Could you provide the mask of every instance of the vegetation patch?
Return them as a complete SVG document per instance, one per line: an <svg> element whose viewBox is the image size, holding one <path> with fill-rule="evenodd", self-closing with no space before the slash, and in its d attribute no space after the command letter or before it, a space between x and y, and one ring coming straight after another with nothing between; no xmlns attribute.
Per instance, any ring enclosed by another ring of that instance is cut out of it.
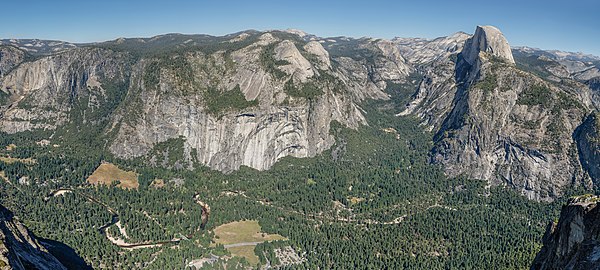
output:
<svg viewBox="0 0 600 270"><path fill-rule="evenodd" d="M406 104L411 100L411 96L416 92L423 79L423 75L417 72L412 72L409 76L404 83L396 83L392 81L386 81L386 87L385 92L390 94L392 97L393 103L398 110L403 110Z"/></svg>
<svg viewBox="0 0 600 270"><path fill-rule="evenodd" d="M554 75L547 70L548 67L558 64L549 60L544 59L534 55L524 55L520 53L516 52L514 56L517 68L523 71L529 72L542 78L546 79Z"/></svg>
<svg viewBox="0 0 600 270"><path fill-rule="evenodd" d="M124 189L136 189L139 187L138 178L137 174L135 172L120 170L116 165L109 163L102 163L93 173L90 177L87 178L87 182L93 185L105 185L110 186L114 182L118 181L119 183L117 186Z"/></svg>
<svg viewBox="0 0 600 270"><path fill-rule="evenodd" d="M318 84L314 82L310 82L304 83L299 87L295 87L292 78L285 83L284 88L285 93L293 97L305 98L310 100L316 98L324 93Z"/></svg>
<svg viewBox="0 0 600 270"><path fill-rule="evenodd" d="M157 188L163 188L165 185L165 183L163 179L156 179L154 180L153 180L150 186L150 187Z"/></svg>
<svg viewBox="0 0 600 270"><path fill-rule="evenodd" d="M222 114L228 111L237 111L241 110L258 105L258 101L254 100L248 101L245 97L240 88L237 84L232 90L221 92L215 87L209 87L206 91L204 97L205 104L207 108L208 112L216 116L222 116Z"/></svg>
<svg viewBox="0 0 600 270"><path fill-rule="evenodd" d="M274 57L274 49L277 43L266 45L260 55L260 62L263 67L271 74L276 78L274 79L280 79L284 78L288 75L277 67L280 66L291 64L287 61L283 60L276 60Z"/></svg>
<svg viewBox="0 0 600 270"><path fill-rule="evenodd" d="M174 165L178 160L182 160L184 157L184 144L186 139L184 136L180 136L176 138L171 138L163 142L158 143L154 146L150 156L156 158L156 161L164 166Z"/></svg>
<svg viewBox="0 0 600 270"><path fill-rule="evenodd" d="M8 102L10 96L9 94L4 92L5 91L0 91L0 105L7 103L7 100Z"/></svg>
<svg viewBox="0 0 600 270"><path fill-rule="evenodd" d="M148 64L144 71L143 79L144 81L144 86L147 90L148 89L156 90L160 81L160 66L159 62L150 62L152 63Z"/></svg>
<svg viewBox="0 0 600 270"><path fill-rule="evenodd" d="M497 77L495 74L489 73L488 75L487 73L483 80L480 81L475 84L475 87L481 89L486 93L490 93L496 88L498 84L497 81Z"/></svg>
<svg viewBox="0 0 600 270"><path fill-rule="evenodd" d="M584 109L580 102L579 102L574 98L568 94L564 92L559 92L557 101L553 109L553 113L555 113L561 110L567 109L576 108L583 110Z"/></svg>
<svg viewBox="0 0 600 270"><path fill-rule="evenodd" d="M553 96L551 90L547 87L543 85L534 85L527 89L526 89L520 93L516 102L517 104L530 106L539 105L546 107L553 101Z"/></svg>

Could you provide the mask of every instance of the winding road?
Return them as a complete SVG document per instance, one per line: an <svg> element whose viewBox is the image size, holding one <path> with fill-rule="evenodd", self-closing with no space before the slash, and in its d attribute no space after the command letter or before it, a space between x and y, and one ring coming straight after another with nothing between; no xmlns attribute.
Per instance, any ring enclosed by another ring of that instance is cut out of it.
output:
<svg viewBox="0 0 600 270"><path fill-rule="evenodd" d="M91 202L99 205L107 209L107 211L111 213L111 220L102 226L98 228L99 232L107 238L112 243L120 248L129 249L143 248L158 247L167 244L173 243L177 244L183 240L181 239L175 239L163 241L156 241L140 243L127 243L122 240L113 238L107 231L108 228L119 222L119 215L117 211L106 204L84 193L77 192L76 190L69 188L63 188L51 192L43 199L46 201L53 197L64 195L67 192L79 195L84 197ZM200 205L202 209L201 223L198 230L204 230L205 226L208 221L210 214L210 209L209 205L200 200L199 194L195 194L194 199L196 203ZM243 244L251 245L251 243L238 243ZM190 238L194 235L188 235L187 238Z"/></svg>

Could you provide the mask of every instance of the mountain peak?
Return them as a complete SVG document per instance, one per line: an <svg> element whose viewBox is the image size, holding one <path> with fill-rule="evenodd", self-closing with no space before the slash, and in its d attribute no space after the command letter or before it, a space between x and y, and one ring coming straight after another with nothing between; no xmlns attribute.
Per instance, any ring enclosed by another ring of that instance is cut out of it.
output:
<svg viewBox="0 0 600 270"><path fill-rule="evenodd" d="M475 33L466 43L463 51L463 55L466 61L473 65L478 58L480 52L485 52L497 57L507 60L510 63L515 63L510 46L501 31L497 28L493 26L477 26Z"/></svg>

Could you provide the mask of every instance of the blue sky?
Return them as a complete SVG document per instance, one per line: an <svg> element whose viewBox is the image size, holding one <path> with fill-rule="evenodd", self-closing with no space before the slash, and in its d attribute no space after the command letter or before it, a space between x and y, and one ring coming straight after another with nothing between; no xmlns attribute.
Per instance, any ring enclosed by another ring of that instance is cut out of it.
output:
<svg viewBox="0 0 600 270"><path fill-rule="evenodd" d="M343 35L356 37L367 36L382 38L403 37L422 37L431 38L448 35L458 31L472 33L477 25L495 25L503 31L511 45L524 45L546 49L556 49L589 53L600 55L600 1L594 0L534 1L523 0L487 1L450 1L394 1L372 0L368 1L340 0L265 1L237 0L233 1L133 0L59 1L41 0L18 1L3 1L0 16L0 38L32 38L64 40L74 42L85 42L109 40L119 37L144 37L173 32L221 35L248 29L262 30L295 28L321 36L336 36Z"/></svg>

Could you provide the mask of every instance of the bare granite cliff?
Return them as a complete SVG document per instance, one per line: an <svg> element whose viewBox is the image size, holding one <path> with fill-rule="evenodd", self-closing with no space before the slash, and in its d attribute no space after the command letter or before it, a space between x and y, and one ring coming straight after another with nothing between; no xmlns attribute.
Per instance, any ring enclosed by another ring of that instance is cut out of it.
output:
<svg viewBox="0 0 600 270"><path fill-rule="evenodd" d="M9 72L14 68L24 61L25 56L25 52L15 47L11 46L0 46L0 78Z"/></svg>
<svg viewBox="0 0 600 270"><path fill-rule="evenodd" d="M550 200L568 186L575 185L592 186L591 179L585 174L577 157L578 151L572 134L590 109L589 89L582 84L573 81L563 84L551 83L531 73L517 68L508 43L500 31L492 26L477 27L475 34L465 42L460 53L449 57L455 64L441 57L424 66L425 76L416 94L401 115L414 114L422 118L427 126L436 133L432 155L432 162L444 165L446 174L450 176L467 175L474 178L488 180L491 184L512 186L531 199Z"/></svg>
<svg viewBox="0 0 600 270"><path fill-rule="evenodd" d="M558 222L549 224L546 232L543 238L543 246L541 250L537 255L531 267L532 270L561 270L565 269L572 270L593 270L600 269L600 242L598 238L600 234L600 207L598 207L599 197L591 195L586 195L570 199L567 205L563 207Z"/></svg>
<svg viewBox="0 0 600 270"><path fill-rule="evenodd" d="M473 66L480 57L480 53L485 53L492 56L500 58L511 64L515 64L515 63L510 46L503 34L496 27L490 26L477 26L476 30L472 38L468 39L461 53L465 61Z"/></svg>
<svg viewBox="0 0 600 270"><path fill-rule="evenodd" d="M17 220L12 215L7 209L0 205L0 269L13 269L17 270L26 269L52 270L59 269L67 269L64 265L59 262L38 240L32 233Z"/></svg>
<svg viewBox="0 0 600 270"><path fill-rule="evenodd" d="M366 42L362 44L378 56L372 63L347 57L331 57L326 49L317 41L306 41L295 35L275 31L266 33L247 32L234 36L223 37L167 35L145 40L135 39L122 39L94 46L80 47L43 57L35 61L23 63L0 79L0 89L9 100L1 110L0 130L11 133L37 129L59 130L68 124L80 130L91 126L107 135L107 148L118 157L127 158L148 156L160 164L161 154L156 155L154 149L159 144L183 138L183 155L176 166L191 167L196 162L227 172L246 166L261 170L268 169L279 159L286 156L311 157L329 148L336 141L329 133L330 122L336 121L352 129L367 124L359 104L366 99L389 99L384 91L387 81L404 81L409 69L397 48L389 44Z"/></svg>
<svg viewBox="0 0 600 270"><path fill-rule="evenodd" d="M89 121L95 122L108 113L102 111L112 109L106 104L121 96L122 89L113 89L116 85L125 83L128 68L124 55L107 50L86 48L73 50L42 58L32 62L24 62L0 79L0 92L6 97L5 104L0 111L0 130L5 132L12 133L35 129L54 129L71 121L76 117L81 118L83 122ZM79 109L75 115L71 115L75 108ZM111 87L105 86L107 82Z"/></svg>
<svg viewBox="0 0 600 270"><path fill-rule="evenodd" d="M35 130L49 130L51 140L70 139L92 140L95 145L125 159L144 158L152 165L192 169L198 163L227 173L244 166L266 171L283 156L312 157L330 148L336 141L328 130L334 120L351 129L368 124L362 108L371 100L389 100L393 86L403 86L405 92L415 91L412 96L405 95L398 103L408 101L399 116L411 115L420 118L423 126L435 134L430 162L443 165L447 175L453 177L463 175L514 188L531 199L548 200L561 195L565 188L575 186L591 187L598 184L597 147L592 126L586 118L600 103L595 72L598 59L591 56L520 48L514 54L503 34L493 26L478 26L472 36L462 32L431 40L415 38L398 38L391 40L339 37L321 38L298 31L249 31L223 36L167 34L150 38L121 39L89 45L36 41L44 50L30 56L26 41L5 41L0 48L0 131L11 133Z"/></svg>
<svg viewBox="0 0 600 270"><path fill-rule="evenodd" d="M589 115L580 127L577 128L574 136L578 146L579 152L579 157L583 167L595 183L600 182L600 113L594 112Z"/></svg>

